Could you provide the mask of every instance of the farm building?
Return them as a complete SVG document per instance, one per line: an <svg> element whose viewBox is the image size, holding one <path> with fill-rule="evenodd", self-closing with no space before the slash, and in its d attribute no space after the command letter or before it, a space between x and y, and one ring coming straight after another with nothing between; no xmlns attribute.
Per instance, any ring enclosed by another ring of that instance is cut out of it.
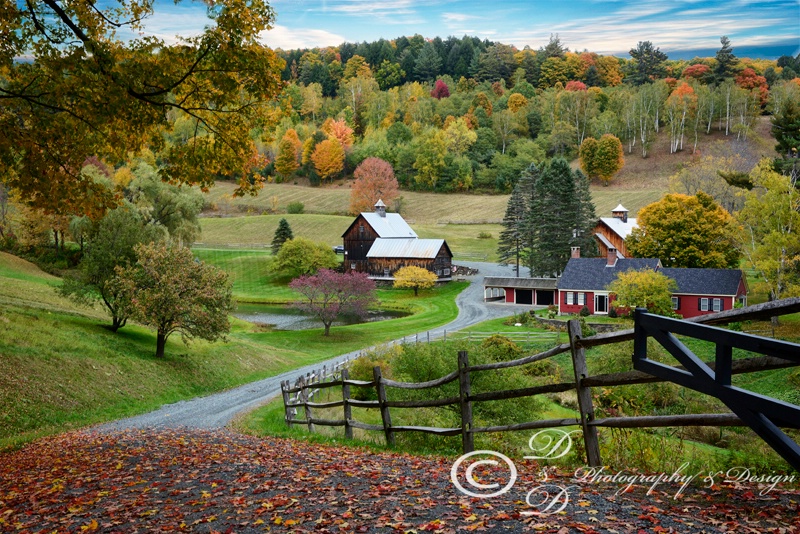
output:
<svg viewBox="0 0 800 534"><path fill-rule="evenodd" d="M607 257L608 252L611 248L615 249L618 258L627 258L628 254L625 242L633 229L637 227L637 222L635 218L629 218L627 209L620 203L612 212L612 217L604 217L599 220L594 230L598 248L599 256L603 258Z"/></svg>
<svg viewBox="0 0 800 534"><path fill-rule="evenodd" d="M379 280L393 280L395 271L406 266L418 266L437 274L440 281L449 281L452 277L452 252L444 239L419 239L417 235L398 213L387 213L385 204L380 200L375 204L375 212L359 214L343 234L344 254L344 266L346 271L366 272L371 278Z"/></svg>
<svg viewBox="0 0 800 534"><path fill-rule="evenodd" d="M558 278L530 278L508 277L484 277L484 301L500 301L511 304L524 304L536 306L548 306L556 303Z"/></svg>
<svg viewBox="0 0 800 534"><path fill-rule="evenodd" d="M678 289L672 294L673 310L685 318L689 318L732 309L736 303L747 304L747 287L744 274L741 270L735 269L670 268L664 268L659 271L675 281Z"/></svg>

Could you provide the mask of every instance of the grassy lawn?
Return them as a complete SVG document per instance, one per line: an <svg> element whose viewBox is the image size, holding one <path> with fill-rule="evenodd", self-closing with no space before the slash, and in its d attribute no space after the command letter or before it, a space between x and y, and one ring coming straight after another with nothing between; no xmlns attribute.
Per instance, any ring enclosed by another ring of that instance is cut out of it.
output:
<svg viewBox="0 0 800 534"><path fill-rule="evenodd" d="M322 335L323 329L289 332L263 332L253 324L234 319L227 343L193 342L186 347L177 334L168 340L165 359L155 359L155 335L148 329L131 324L113 334L107 327L110 322L101 309L85 310L58 296L53 289L59 279L46 274L28 262L7 254L0 253L0 359L0 448L18 445L41 436L149 411L162 405L235 386L443 324L457 316L455 298L467 283L452 283L414 298L412 291L381 290L379 296L386 306L413 311L416 315L365 325L335 326L328 337ZM242 286L242 296L259 297L252 287ZM231 258L222 254L219 261L223 265ZM278 301L291 300L287 291Z"/></svg>

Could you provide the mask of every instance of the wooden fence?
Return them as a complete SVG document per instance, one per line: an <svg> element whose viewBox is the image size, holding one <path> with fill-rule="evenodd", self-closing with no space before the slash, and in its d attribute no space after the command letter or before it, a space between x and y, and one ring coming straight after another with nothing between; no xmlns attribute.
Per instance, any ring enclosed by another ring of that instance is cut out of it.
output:
<svg viewBox="0 0 800 534"><path fill-rule="evenodd" d="M387 444L394 445L397 432L423 432L443 436L461 436L463 452L474 451L474 437L477 433L514 431L579 425L583 432L588 465L602 466L596 427L629 428L688 426L749 426L735 413L727 413L595 418L591 389L595 387L609 387L669 381L639 370L590 376L586 362L585 352L588 348L634 340L637 335L640 344L643 334L638 325L632 329L582 338L579 320L570 320L568 324L569 341L537 354L506 362L476 365L470 365L467 352L458 352L458 370L435 380L421 383L399 382L382 377L380 367L373 368L373 381L350 380L346 369L326 382L282 384L287 425L306 424L311 431L315 425L344 427L345 436L352 439L354 427L369 431L383 431ZM508 425L477 427L473 425L472 406L477 402L518 398L573 390L577 393L579 417L573 418L527 421ZM574 381L509 390L472 392L470 379L473 374L523 366L548 359L566 352L571 352ZM745 334L739 334L755 341L748 344L748 350L765 355L734 360L730 356L730 351L722 351L727 357L716 361L702 364L712 371L721 363L725 368L720 371L724 376L790 367L800 364L800 345L781 342L782 350L773 355L760 350L758 340L775 341ZM736 310L732 310L675 322L714 325L779 316L800 311L800 297ZM460 426L455 428L393 425L390 409L460 406ZM459 385L458 396L440 399L392 401L387 398L387 388L422 390L439 387L457 381ZM360 423L352 418L353 406L380 410L382 425ZM342 400L327 402L312 402L307 391L341 387ZM375 388L378 400L366 401L351 398L350 387ZM343 407L343 418L334 420L314 418L314 409ZM800 449L788 443L790 458L777 449L795 469L800 469ZM779 422L784 428L800 428L800 418L790 413ZM686 368L680 366L668 368L674 373L687 374ZM298 408L304 408L304 419L296 417ZM737 334L721 330L728 339Z"/></svg>

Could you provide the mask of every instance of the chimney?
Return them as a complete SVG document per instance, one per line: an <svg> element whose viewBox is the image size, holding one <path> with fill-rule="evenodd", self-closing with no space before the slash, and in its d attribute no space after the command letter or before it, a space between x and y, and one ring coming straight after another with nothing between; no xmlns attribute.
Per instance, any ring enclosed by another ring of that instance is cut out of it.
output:
<svg viewBox="0 0 800 534"><path fill-rule="evenodd" d="M571 248L571 258L580 258L580 247L576 246L572 247Z"/></svg>
<svg viewBox="0 0 800 534"><path fill-rule="evenodd" d="M607 267L614 267L617 261L617 251L614 247L610 247L608 248L607 259Z"/></svg>
<svg viewBox="0 0 800 534"><path fill-rule="evenodd" d="M376 203L374 207L375 207L375 213L381 217L384 218L386 217L386 207L382 200L380 198Z"/></svg>

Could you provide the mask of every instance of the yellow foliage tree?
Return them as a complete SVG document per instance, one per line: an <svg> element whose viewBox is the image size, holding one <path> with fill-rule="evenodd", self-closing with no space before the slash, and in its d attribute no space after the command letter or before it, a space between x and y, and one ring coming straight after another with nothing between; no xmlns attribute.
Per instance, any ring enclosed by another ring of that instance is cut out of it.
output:
<svg viewBox="0 0 800 534"><path fill-rule="evenodd" d="M396 271L394 275L395 279L394 283L394 287L400 289L412 288L416 297L420 289L430 289L434 287L438 279L436 274L426 269L415 266L406 266Z"/></svg>

